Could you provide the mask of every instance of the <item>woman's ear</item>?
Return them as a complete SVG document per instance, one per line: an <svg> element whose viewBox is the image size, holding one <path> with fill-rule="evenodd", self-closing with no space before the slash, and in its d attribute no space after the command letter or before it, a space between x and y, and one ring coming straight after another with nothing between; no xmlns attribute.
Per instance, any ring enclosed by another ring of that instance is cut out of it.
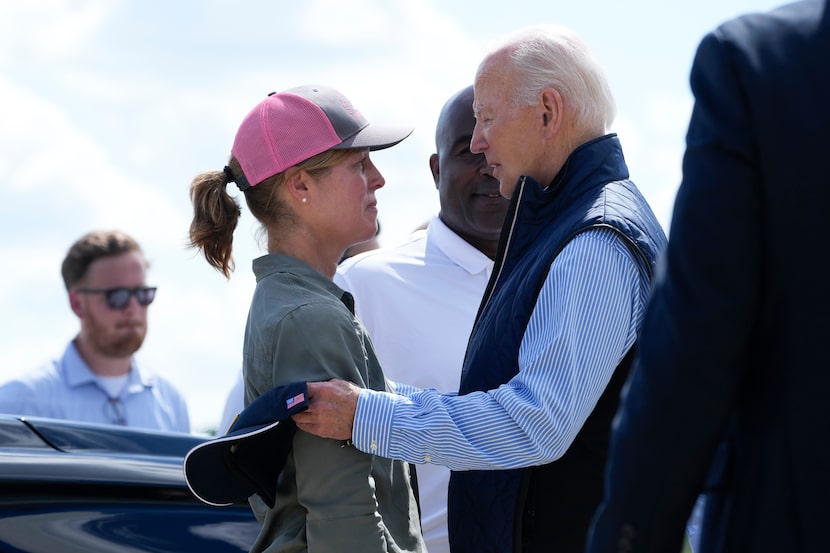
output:
<svg viewBox="0 0 830 553"><path fill-rule="evenodd" d="M307 172L292 166L286 173L285 187L290 197L298 203L304 204L308 202L309 190L309 181L311 178Z"/></svg>

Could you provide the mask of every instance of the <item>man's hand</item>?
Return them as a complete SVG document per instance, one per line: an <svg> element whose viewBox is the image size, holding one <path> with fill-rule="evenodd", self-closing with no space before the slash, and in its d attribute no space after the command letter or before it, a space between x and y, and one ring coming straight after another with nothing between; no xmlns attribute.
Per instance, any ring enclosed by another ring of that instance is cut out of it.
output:
<svg viewBox="0 0 830 553"><path fill-rule="evenodd" d="M342 440L350 440L352 436L352 431L354 419L360 388L351 383L336 379L325 382L308 382L309 408L292 416L299 429L321 437Z"/></svg>

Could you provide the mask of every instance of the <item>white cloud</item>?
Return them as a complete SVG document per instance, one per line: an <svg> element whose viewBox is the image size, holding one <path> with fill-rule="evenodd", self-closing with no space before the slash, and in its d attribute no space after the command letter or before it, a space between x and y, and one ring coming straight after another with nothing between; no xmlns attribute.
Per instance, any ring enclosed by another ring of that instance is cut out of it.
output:
<svg viewBox="0 0 830 553"><path fill-rule="evenodd" d="M312 41L330 45L376 44L380 47L394 29L390 9L394 9L395 4L387 2L382 3L374 0L352 0L345 2L326 0L307 0L302 6L300 35Z"/></svg>
<svg viewBox="0 0 830 553"><path fill-rule="evenodd" d="M80 54L87 48L91 35L98 29L118 3L113 1L99 0L89 0L77 2L68 2L60 0L39 0L31 2L0 2L0 63L26 63L66 60Z"/></svg>

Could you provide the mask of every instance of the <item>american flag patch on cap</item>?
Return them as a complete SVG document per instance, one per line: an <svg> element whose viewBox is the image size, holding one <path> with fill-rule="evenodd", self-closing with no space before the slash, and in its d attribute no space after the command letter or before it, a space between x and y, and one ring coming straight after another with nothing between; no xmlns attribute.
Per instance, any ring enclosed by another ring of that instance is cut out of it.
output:
<svg viewBox="0 0 830 553"><path fill-rule="evenodd" d="M290 408L298 404L303 402L305 399L305 393L300 393L286 400L286 408Z"/></svg>

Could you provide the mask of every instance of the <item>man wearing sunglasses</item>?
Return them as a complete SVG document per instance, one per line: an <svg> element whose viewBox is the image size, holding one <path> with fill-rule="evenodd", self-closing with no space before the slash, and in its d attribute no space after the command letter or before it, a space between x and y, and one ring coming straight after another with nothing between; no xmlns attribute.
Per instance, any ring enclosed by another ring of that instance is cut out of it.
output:
<svg viewBox="0 0 830 553"><path fill-rule="evenodd" d="M138 243L125 233L117 231L93 231L83 236L71 246L62 264L62 273L71 308L80 320L80 331L65 349L63 356L34 371L0 386L0 412L21 415L36 416L182 432L190 432L189 414L184 398L170 382L140 363L134 355L142 345L147 329L147 309L155 298L156 288L146 284L145 275L148 264Z"/></svg>

